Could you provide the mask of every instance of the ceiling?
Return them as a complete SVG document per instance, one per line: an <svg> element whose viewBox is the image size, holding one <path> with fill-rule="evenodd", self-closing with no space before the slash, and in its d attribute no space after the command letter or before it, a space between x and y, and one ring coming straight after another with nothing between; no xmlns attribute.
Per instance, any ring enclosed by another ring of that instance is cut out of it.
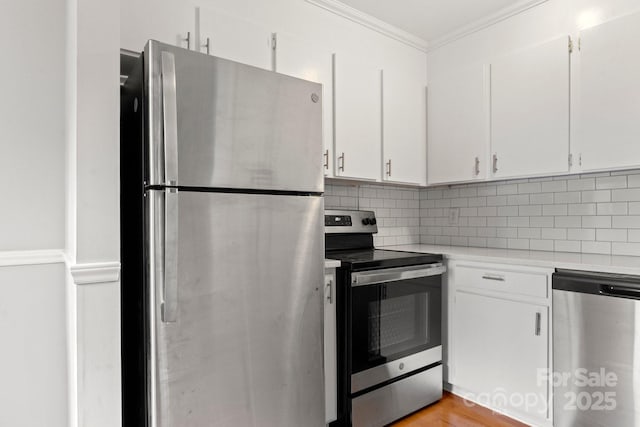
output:
<svg viewBox="0 0 640 427"><path fill-rule="evenodd" d="M516 4L520 0L374 0L341 0L341 2L372 16L428 41L434 40L475 21L491 15L499 10Z"/></svg>

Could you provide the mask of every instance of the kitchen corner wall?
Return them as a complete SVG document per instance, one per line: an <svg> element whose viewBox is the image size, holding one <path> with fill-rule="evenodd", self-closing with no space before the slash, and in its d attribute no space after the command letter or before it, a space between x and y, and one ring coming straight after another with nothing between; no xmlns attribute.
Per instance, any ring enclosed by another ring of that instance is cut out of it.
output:
<svg viewBox="0 0 640 427"><path fill-rule="evenodd" d="M429 188L420 191L420 212L421 216L420 243L433 244L498 248L621 255L640 255L640 170L622 172L610 172L560 177L516 180Z"/></svg>
<svg viewBox="0 0 640 427"><path fill-rule="evenodd" d="M418 244L420 239L420 190L416 188L377 184L352 184L331 180L327 180L325 184L325 209L356 209L371 210L375 212L378 222L378 233L374 238L374 245L379 246L384 246L402 244Z"/></svg>

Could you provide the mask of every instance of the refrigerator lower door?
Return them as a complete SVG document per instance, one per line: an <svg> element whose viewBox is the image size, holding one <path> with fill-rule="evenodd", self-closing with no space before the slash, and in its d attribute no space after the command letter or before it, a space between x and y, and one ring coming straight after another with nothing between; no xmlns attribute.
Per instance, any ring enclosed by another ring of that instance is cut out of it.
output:
<svg viewBox="0 0 640 427"><path fill-rule="evenodd" d="M151 425L156 427L267 426L280 427L323 426L324 422L322 347L323 286L323 199L319 197L261 195L151 190L148 194L148 212L150 268L149 272L151 316ZM165 242L175 242L175 248L166 247Z"/></svg>
<svg viewBox="0 0 640 427"><path fill-rule="evenodd" d="M147 184L189 187L259 189L319 193L323 191L322 118L322 85L227 60L152 41L145 48L146 101L149 117L146 135L149 144Z"/></svg>

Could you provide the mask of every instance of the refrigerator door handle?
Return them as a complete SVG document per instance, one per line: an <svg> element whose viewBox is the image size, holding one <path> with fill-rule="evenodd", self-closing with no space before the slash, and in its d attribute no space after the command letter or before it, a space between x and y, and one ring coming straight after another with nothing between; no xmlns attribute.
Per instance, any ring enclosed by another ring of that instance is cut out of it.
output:
<svg viewBox="0 0 640 427"><path fill-rule="evenodd" d="M167 188L164 193L165 198L164 209L164 236L163 249L164 257L162 319L164 323L169 323L176 322L177 318L178 302L178 189L174 188Z"/></svg>
<svg viewBox="0 0 640 427"><path fill-rule="evenodd" d="M161 55L162 93L163 126L164 158L164 181L166 186L178 186L178 147L177 114L176 79L175 55L171 52L163 51Z"/></svg>

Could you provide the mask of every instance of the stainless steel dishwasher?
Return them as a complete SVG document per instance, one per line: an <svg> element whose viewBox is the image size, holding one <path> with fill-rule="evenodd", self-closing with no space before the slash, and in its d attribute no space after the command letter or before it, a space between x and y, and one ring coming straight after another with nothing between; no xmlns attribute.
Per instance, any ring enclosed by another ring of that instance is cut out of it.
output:
<svg viewBox="0 0 640 427"><path fill-rule="evenodd" d="M553 407L555 427L640 427L640 276L595 273L569 270L557 270L553 277L553 375L549 377L554 387Z"/></svg>

